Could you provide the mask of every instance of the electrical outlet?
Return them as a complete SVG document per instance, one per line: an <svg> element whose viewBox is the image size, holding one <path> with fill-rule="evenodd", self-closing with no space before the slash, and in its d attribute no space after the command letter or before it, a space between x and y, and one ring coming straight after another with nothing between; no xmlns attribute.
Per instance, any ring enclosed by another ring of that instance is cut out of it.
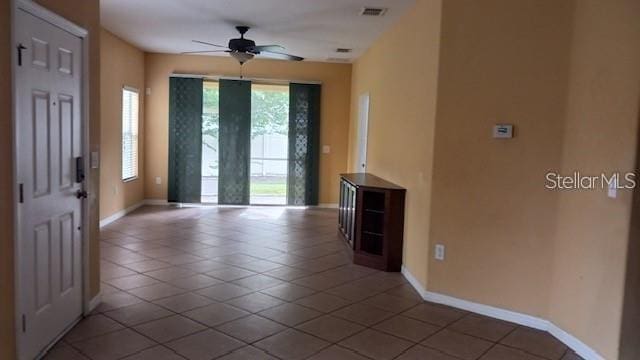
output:
<svg viewBox="0 0 640 360"><path fill-rule="evenodd" d="M156 185L160 185L162 182L162 181L161 177L157 176L159 177L155 177L155 181Z"/></svg>
<svg viewBox="0 0 640 360"><path fill-rule="evenodd" d="M322 150L323 153L325 154L329 154L330 152L330 146L328 145L323 145Z"/></svg>
<svg viewBox="0 0 640 360"><path fill-rule="evenodd" d="M113 186L112 191L113 195L118 195L119 191L118 186Z"/></svg>
<svg viewBox="0 0 640 360"><path fill-rule="evenodd" d="M436 244L435 247L434 259L442 261L445 259L445 246L441 244Z"/></svg>

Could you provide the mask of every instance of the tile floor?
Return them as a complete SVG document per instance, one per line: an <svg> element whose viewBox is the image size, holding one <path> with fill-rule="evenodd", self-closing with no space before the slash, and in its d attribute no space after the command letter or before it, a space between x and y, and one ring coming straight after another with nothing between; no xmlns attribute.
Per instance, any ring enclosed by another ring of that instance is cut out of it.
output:
<svg viewBox="0 0 640 360"><path fill-rule="evenodd" d="M323 359L544 360L572 360L580 358L548 334L451 308L422 301L413 289L400 274L381 272L351 264L347 250L336 230L336 211L326 209L290 209L275 207L233 208L189 208L145 207L104 228L101 233L101 266L103 301L92 315L83 320L50 351L46 359L149 359L160 360L183 359Z"/></svg>

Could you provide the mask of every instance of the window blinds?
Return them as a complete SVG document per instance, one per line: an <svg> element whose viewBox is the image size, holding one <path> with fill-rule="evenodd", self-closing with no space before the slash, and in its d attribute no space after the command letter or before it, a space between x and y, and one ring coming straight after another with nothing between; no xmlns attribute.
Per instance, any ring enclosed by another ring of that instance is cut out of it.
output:
<svg viewBox="0 0 640 360"><path fill-rule="evenodd" d="M139 96L137 90L129 88L123 88L122 97L122 180L129 180L138 177L138 138Z"/></svg>

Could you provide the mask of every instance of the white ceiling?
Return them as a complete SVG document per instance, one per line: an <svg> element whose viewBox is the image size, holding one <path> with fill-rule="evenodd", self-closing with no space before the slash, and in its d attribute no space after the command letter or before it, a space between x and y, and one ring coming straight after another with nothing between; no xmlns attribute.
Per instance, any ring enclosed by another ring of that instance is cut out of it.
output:
<svg viewBox="0 0 640 360"><path fill-rule="evenodd" d="M286 47L285 52L318 61L326 61L331 58L343 58L350 61L358 57L392 24L413 4L415 0L101 0L101 19L103 27L147 52L177 53L185 51L209 50L209 46L191 43L192 39L210 42L226 46L229 39L239 37L234 25L248 25L252 27L245 37L256 41L257 45L277 44ZM362 7L384 7L389 9L383 17L359 16ZM335 48L352 48L354 52L347 54L335 53ZM224 53L217 55L228 56Z"/></svg>

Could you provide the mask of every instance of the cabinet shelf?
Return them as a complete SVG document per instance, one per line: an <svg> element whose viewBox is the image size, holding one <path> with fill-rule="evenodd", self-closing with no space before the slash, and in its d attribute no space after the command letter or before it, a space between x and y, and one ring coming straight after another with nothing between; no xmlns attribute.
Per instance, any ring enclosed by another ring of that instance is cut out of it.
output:
<svg viewBox="0 0 640 360"><path fill-rule="evenodd" d="M363 234L371 235L376 236L381 236L381 237L385 235L383 233L379 233L367 231L362 231Z"/></svg>
<svg viewBox="0 0 640 360"><path fill-rule="evenodd" d="M364 209L365 212L375 213L379 214L383 214L385 213L384 210L380 210L368 209Z"/></svg>

